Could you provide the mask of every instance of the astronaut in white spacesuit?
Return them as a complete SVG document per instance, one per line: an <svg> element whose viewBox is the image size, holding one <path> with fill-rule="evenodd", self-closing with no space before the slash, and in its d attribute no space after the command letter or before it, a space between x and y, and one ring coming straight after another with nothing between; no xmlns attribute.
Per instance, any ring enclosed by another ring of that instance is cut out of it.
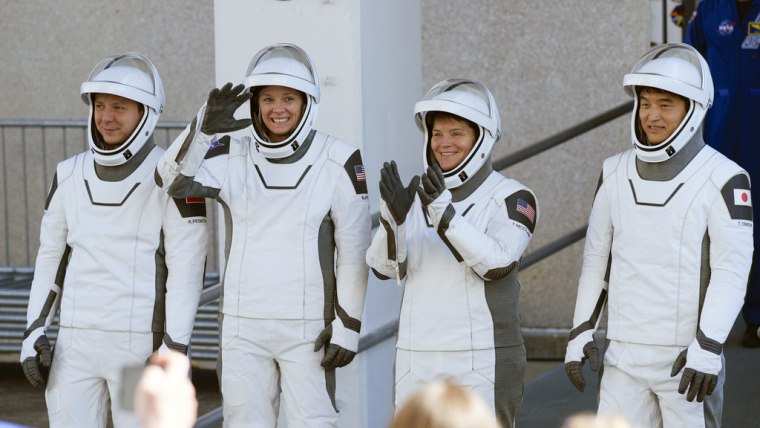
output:
<svg viewBox="0 0 760 428"><path fill-rule="evenodd" d="M625 91L635 99L631 123L633 148L605 160L590 216L574 317L565 360L568 377L580 391L586 386L580 369L586 358L594 370L599 366L599 352L593 338L606 298L608 307L607 340L598 413L620 413L636 426L719 427L722 405L722 347L742 305L753 252L752 217L749 177L745 171L702 141L702 121L713 100L713 86L709 68L699 53L687 44L671 44L654 47L641 58L623 81Z"/></svg>
<svg viewBox="0 0 760 428"><path fill-rule="evenodd" d="M451 79L435 84L414 108L416 122L424 135L423 160L426 170L421 179L414 177L406 188L402 183L395 162L386 163L381 171L381 224L367 253L367 262L380 279L407 277L402 301L395 366L395 404L398 409L421 385L434 380L451 378L479 393L494 411L503 426L512 428L517 407L522 396L526 357L519 321L519 285L517 275L520 260L532 237L539 215L536 199L531 190L515 180L506 178L491 168L490 154L501 133L500 115L493 96L484 84L473 80Z"/></svg>
<svg viewBox="0 0 760 428"><path fill-rule="evenodd" d="M288 426L335 426L338 414L335 398L335 369L351 362L357 350L368 272L364 259L370 240L370 221L365 173L359 149L313 128L320 98L317 72L305 51L292 44L276 44L259 51L251 61L243 85L229 85L213 90L192 125L172 144L157 171L168 191L173 197L200 196L217 199L224 209L226 229L226 264L223 281L221 349L221 386L225 426L250 426L252 420L263 426L274 426L279 413L280 389L285 398ZM233 112L250 98L250 119L234 119Z"/></svg>
<svg viewBox="0 0 760 428"><path fill-rule="evenodd" d="M106 58L96 66L81 87L82 100L89 105L88 139L90 150L59 163L47 200L40 233L40 244L27 314L27 327L22 345L21 362L26 376L35 387L44 387L51 426L105 427L110 405L115 427L135 426L139 423L132 413L120 407L122 368L131 365L143 365L153 351L171 349L187 353L203 281L207 242L206 211L202 200L198 201L171 198L155 183L155 167L164 150L153 144L152 134L164 105L164 94L161 79L154 65L141 54L127 53ZM53 350L45 332L60 306L60 329Z"/></svg>

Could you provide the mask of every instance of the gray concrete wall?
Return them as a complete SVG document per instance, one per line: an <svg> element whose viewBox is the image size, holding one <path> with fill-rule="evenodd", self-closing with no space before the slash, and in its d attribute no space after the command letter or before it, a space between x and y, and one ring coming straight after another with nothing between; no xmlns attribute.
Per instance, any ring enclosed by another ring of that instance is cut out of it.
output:
<svg viewBox="0 0 760 428"><path fill-rule="evenodd" d="M628 101L621 88L622 76L649 45L649 4L619 0L422 0L422 69L424 89L442 79L461 76L480 79L491 88L501 108L504 135L494 152L495 159ZM0 13L3 22L0 53L5 62L0 70L0 88L4 101L0 106L0 118L39 118L84 119L87 111L79 99L79 85L99 59L117 51L140 50L155 62L166 85L167 105L163 120L182 120L190 118L214 81L213 1L100 1L75 0L56 2L32 0L22 2L4 1ZM529 253L585 223L603 158L629 147L627 116L503 172L525 183L537 193L542 215ZM522 319L527 330L570 327L581 260L582 242L522 272ZM40 217L36 214L26 219L15 214L11 222L19 226L10 238L35 252ZM34 193L28 203L31 213L40 213L48 180L36 178L23 185L16 182L9 190L10 195L24 191ZM38 162L27 165L28 174L42 175L41 169L52 171L53 160L47 159L45 169ZM6 196L0 185L0 202ZM0 261L6 257L0 247Z"/></svg>
<svg viewBox="0 0 760 428"><path fill-rule="evenodd" d="M0 49L3 65L0 69L0 88L4 101L0 106L0 118L86 119L86 109L79 97L80 84L101 59L114 53L136 51L143 53L156 65L163 80L167 99L163 120L185 120L192 117L214 81L213 1L209 0L184 1L180 0L149 1L145 0L109 0L101 1L79 0L50 1L40 0L18 1L3 0L0 10L0 18L3 22Z"/></svg>

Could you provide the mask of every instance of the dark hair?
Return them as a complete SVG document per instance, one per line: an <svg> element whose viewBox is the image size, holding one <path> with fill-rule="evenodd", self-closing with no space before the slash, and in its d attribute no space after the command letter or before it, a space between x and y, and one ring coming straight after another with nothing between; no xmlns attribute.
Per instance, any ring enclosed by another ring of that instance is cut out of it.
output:
<svg viewBox="0 0 760 428"><path fill-rule="evenodd" d="M690 102L689 99L681 95L662 89L654 87L644 86L636 86L636 93L637 99L642 93L647 92L660 93L672 95L681 100L688 106Z"/></svg>
<svg viewBox="0 0 760 428"><path fill-rule="evenodd" d="M425 118L426 126L429 130L431 129L436 120L452 120L464 122L466 124L472 129L477 138L479 134L479 126L473 122L460 116L448 112L442 111L431 111L426 114Z"/></svg>

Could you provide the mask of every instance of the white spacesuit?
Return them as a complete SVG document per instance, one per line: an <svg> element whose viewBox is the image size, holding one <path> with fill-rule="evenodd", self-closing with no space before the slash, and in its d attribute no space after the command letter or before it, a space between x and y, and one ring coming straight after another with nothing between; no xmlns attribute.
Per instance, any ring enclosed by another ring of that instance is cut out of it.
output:
<svg viewBox="0 0 760 428"><path fill-rule="evenodd" d="M214 90L196 120L171 146L158 172L170 194L177 196L202 196L218 199L224 210L226 225L226 266L224 272L221 381L225 426L249 426L254 420L262 426L274 426L278 417L280 388L285 398L288 426L334 426L338 418L335 397L335 368L349 363L357 350L368 272L364 258L370 239L370 221L364 168L358 148L311 128L320 102L317 74L306 53L294 45L282 44L265 48L252 59L245 82L255 96L250 102L253 125L230 119L231 125L220 124L246 99L242 85ZM305 98L299 123L281 142L271 139L258 105L257 92L273 86L295 89ZM324 345L327 352L315 352Z"/></svg>
<svg viewBox="0 0 760 428"><path fill-rule="evenodd" d="M135 426L139 423L130 411L122 409L120 399L122 369L127 366L144 365L153 350L170 348L187 353L195 314L202 287L207 243L206 212L203 202L171 198L155 183L154 170L164 151L153 144L151 137L164 103L163 87L158 72L150 61L140 54L128 53L107 58L97 65L81 88L82 100L91 107L88 134L90 150L58 164L42 220L40 241L27 315L27 329L22 347L21 361L28 379L37 387L45 386L44 369L50 365L51 349L45 332L60 306L60 327L45 394L51 426L106 426L109 398L115 427ZM95 122L96 94L116 95L137 102L142 115L130 136L116 147L107 145Z"/></svg>
<svg viewBox="0 0 760 428"><path fill-rule="evenodd" d="M367 262L380 279L407 277L401 309L395 368L395 403L397 409L423 384L433 380L450 377L478 392L495 412L504 426L513 426L515 413L522 394L526 357L519 322L519 285L517 275L520 259L528 245L539 217L538 207L533 193L519 182L506 178L491 168L490 155L494 144L500 137L500 116L492 95L482 83L470 80L450 79L435 85L415 107L416 121L425 136L423 159L426 167L438 164L431 148L432 123L427 119L430 112L446 112L471 121L479 128L473 147L458 165L442 173L441 194L428 203L410 193L407 209L399 215L385 196L381 204L381 224L367 253ZM409 190L416 188L416 180L412 180Z"/></svg>
<svg viewBox="0 0 760 428"><path fill-rule="evenodd" d="M599 413L620 413L636 426L720 426L722 346L742 305L752 254L752 218L749 177L741 168L703 142L700 127L713 98L713 86L706 62L694 49L681 43L653 47L624 78L624 89L636 99L631 125L634 148L606 160L591 212L573 324L565 360L569 378L581 390L585 384L579 370L584 359L595 360L598 352L592 339L608 292L608 339L610 343L604 355L604 371L601 381ZM641 91L661 91L685 98L685 115L676 129L659 144L648 144L639 111L642 107Z"/></svg>

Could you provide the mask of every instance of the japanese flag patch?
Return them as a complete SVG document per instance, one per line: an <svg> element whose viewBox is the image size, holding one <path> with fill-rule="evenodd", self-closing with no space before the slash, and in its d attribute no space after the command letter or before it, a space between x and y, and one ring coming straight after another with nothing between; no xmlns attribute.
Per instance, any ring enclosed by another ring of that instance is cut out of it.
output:
<svg viewBox="0 0 760 428"><path fill-rule="evenodd" d="M733 189L734 195L734 205L741 206L745 206L752 207L751 198L751 194L750 190L744 189Z"/></svg>

